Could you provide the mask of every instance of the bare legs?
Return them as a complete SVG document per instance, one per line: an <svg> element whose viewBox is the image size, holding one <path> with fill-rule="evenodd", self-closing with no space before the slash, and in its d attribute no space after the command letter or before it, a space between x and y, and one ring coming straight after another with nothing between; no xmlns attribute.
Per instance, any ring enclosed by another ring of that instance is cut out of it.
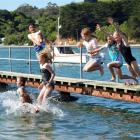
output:
<svg viewBox="0 0 140 140"><path fill-rule="evenodd" d="M42 88L38 97L37 100L39 104L43 104L45 102L46 98L46 96L47 98L52 90L52 87L51 86L45 87L47 86L43 86L43 88Z"/></svg>
<svg viewBox="0 0 140 140"><path fill-rule="evenodd" d="M116 76L114 71L114 67L116 71L119 78L122 79L131 79L135 80L136 84L137 83L139 82L136 80L137 79L131 76L125 75L122 74L122 71L119 63L113 62L109 63L107 64L109 65L107 65L111 73L112 77L112 78L109 80L114 81L116 80Z"/></svg>
<svg viewBox="0 0 140 140"><path fill-rule="evenodd" d="M87 72L99 70L101 75L101 77L104 73L103 68L100 63L101 62L97 63L99 62L93 60L89 60L85 65L83 69L83 71Z"/></svg>
<svg viewBox="0 0 140 140"><path fill-rule="evenodd" d="M140 77L140 70L138 65L136 61L132 61L130 65L127 64L127 67L130 72L132 76L136 78L136 77Z"/></svg>

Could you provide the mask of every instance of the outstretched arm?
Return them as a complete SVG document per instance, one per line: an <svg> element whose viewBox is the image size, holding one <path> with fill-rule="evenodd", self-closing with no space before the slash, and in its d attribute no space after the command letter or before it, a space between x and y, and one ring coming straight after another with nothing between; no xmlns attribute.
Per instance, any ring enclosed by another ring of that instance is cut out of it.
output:
<svg viewBox="0 0 140 140"><path fill-rule="evenodd" d="M38 31L38 34L36 39L34 34L28 34L28 38L35 44L39 46L39 44L40 46L43 41L43 39L41 31Z"/></svg>
<svg viewBox="0 0 140 140"><path fill-rule="evenodd" d="M125 46L128 46L129 45L128 40L127 38L121 30L120 31L119 24L116 22L114 22L113 18L109 17L108 19L108 23L109 23L114 26L115 30L115 31L119 33Z"/></svg>
<svg viewBox="0 0 140 140"><path fill-rule="evenodd" d="M105 46L101 46L101 47L94 49L95 50L91 52L87 52L94 56L95 55L98 53L100 53L98 52L105 48Z"/></svg>
<svg viewBox="0 0 140 140"><path fill-rule="evenodd" d="M108 32L98 24L97 23L96 28L97 30L101 31L107 36L111 35L112 34Z"/></svg>
<svg viewBox="0 0 140 140"><path fill-rule="evenodd" d="M81 41L77 43L77 47L82 48L84 46L82 42Z"/></svg>
<svg viewBox="0 0 140 140"><path fill-rule="evenodd" d="M115 29L115 31L120 32L121 32L119 26L119 25L116 21L115 23L112 17L109 17L107 20L109 24L113 25Z"/></svg>

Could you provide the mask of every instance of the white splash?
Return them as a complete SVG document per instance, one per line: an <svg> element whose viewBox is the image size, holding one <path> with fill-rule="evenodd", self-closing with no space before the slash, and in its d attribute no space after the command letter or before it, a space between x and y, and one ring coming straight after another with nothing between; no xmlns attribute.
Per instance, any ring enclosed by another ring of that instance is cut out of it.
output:
<svg viewBox="0 0 140 140"><path fill-rule="evenodd" d="M0 94L0 104L2 107L4 111L7 115L12 114L19 115L25 113L36 113L36 111L37 105L39 108L39 112L42 113L40 112L52 113L53 115L57 115L59 117L63 117L64 115L63 111L58 107L54 104L50 103L49 99L47 99L45 103L40 106L38 106L38 105L34 103L35 104L24 103L23 105L19 100L19 99L18 95L16 91L7 91L5 92Z"/></svg>
<svg viewBox="0 0 140 140"><path fill-rule="evenodd" d="M53 115L57 115L59 117L63 117L64 116L64 112L58 107L55 105L51 103L50 102L51 97L47 99L45 103L44 103L40 106L39 107L41 111L44 111L48 113L52 113Z"/></svg>

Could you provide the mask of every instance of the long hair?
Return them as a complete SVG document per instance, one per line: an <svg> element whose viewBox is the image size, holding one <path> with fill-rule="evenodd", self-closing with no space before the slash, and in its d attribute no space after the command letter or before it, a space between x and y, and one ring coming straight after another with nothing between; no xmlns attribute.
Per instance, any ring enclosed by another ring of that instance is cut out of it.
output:
<svg viewBox="0 0 140 140"><path fill-rule="evenodd" d="M25 77L18 77L16 78L20 81L21 85L21 86L25 86L26 82L27 81Z"/></svg>

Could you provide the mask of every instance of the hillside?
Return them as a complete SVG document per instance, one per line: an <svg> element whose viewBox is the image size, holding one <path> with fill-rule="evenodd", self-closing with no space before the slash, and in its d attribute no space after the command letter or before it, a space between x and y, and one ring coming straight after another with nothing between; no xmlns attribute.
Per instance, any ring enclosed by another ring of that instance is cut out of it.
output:
<svg viewBox="0 0 140 140"><path fill-rule="evenodd" d="M90 27L92 31L96 32L97 37L102 41L105 39L103 34L99 33L95 30L97 23L107 29L107 31L113 32L114 29L107 23L107 17L113 17L115 21L119 23L121 28L123 32L125 32L130 40L133 40L134 43L139 43L140 41L140 4L140 0L114 0L101 0L95 3L73 3L60 7L60 23L61 27L60 30L60 35L64 38L72 38L76 40L80 40L80 32L82 28L86 27ZM59 8L56 4L52 3L48 3L48 5L44 8L38 9L37 7L33 7L29 5L23 5L17 8L16 10L12 12L5 10L0 10L0 38L5 38L4 44L25 44L30 43L27 37L28 31L28 23L36 23L39 29L43 32L44 36L53 41L56 39L57 33L58 22ZM106 3L105 1L110 1Z"/></svg>

